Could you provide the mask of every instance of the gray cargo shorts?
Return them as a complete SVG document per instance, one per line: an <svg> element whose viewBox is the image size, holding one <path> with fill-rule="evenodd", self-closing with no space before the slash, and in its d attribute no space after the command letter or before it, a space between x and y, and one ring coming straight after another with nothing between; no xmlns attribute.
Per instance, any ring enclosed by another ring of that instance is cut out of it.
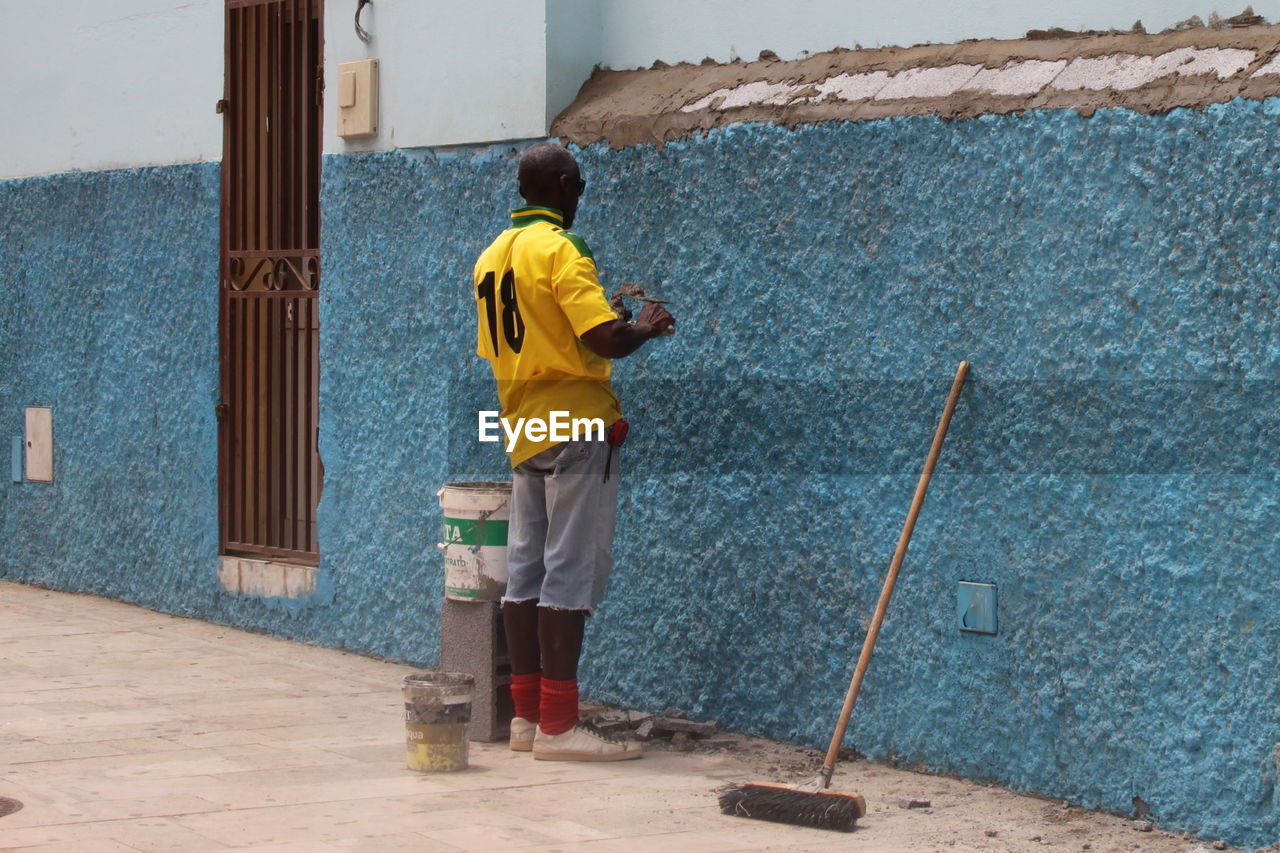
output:
<svg viewBox="0 0 1280 853"><path fill-rule="evenodd" d="M613 447L607 481L604 474L610 448L607 441L575 440L546 449L514 468L507 552L509 579L503 601L522 602L537 599L540 606L566 610L593 610L601 601L612 565L611 547L615 529L617 493L621 470L621 447Z"/></svg>

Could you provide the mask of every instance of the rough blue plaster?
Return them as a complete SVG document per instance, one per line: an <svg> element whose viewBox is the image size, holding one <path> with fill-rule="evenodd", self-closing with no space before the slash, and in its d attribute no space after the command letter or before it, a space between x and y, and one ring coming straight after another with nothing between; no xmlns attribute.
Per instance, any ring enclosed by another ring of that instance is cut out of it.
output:
<svg viewBox="0 0 1280 853"><path fill-rule="evenodd" d="M227 595L216 581L218 553L215 403L219 394L217 270L219 166L209 164L53 176L0 182L0 369L0 425L7 440L22 435L25 406L51 406L54 414L55 483L6 483L0 490L0 577L55 588L96 593L160 609L293 637L431 663L437 654L432 599L425 592L398 602L376 568L394 564L402 581L414 568L393 550L393 539L373 544L383 555L369 572L334 548L343 571L338 581L327 565L320 569L316 594L302 601ZM359 513L339 524L361 532L371 513Z"/></svg>
<svg viewBox="0 0 1280 853"><path fill-rule="evenodd" d="M218 167L199 165L65 175L0 182L0 391L0 429L7 438L22 435L25 406L53 408L55 482L7 484L0 491L0 576L13 580L104 595L188 615L207 614L214 599L217 544L216 470Z"/></svg>
<svg viewBox="0 0 1280 853"><path fill-rule="evenodd" d="M629 459L646 470L624 492L615 584L591 631L586 675L595 695L631 704L674 704L734 726L820 746L829 734L951 374L962 358L975 367L911 550L847 743L867 754L995 781L1097 807L1129 812L1139 797L1165 825L1258 845L1276 840L1275 763L1280 693L1269 671L1278 649L1276 553L1276 221L1270 190L1278 163L1271 104L1241 103L1146 118L1124 111L1034 113L961 122L917 118L801 129L740 126L664 147L582 152L591 192L578 226L613 279L654 283L674 302L682 331L619 372L627 412L641 415ZM1000 584L1000 636L964 636L954 625L955 583L962 579Z"/></svg>
<svg viewBox="0 0 1280 853"><path fill-rule="evenodd" d="M616 380L631 422L612 588L590 627L582 680L589 696L654 709L675 705L735 728L821 746L829 735L949 381L962 357L974 365L847 742L865 753L1125 812L1144 802L1163 825L1260 845L1277 839L1275 745L1280 738L1277 500L1277 288L1275 104L1239 101L1193 113L1041 112L960 122L913 118L796 129L744 125L656 148L580 152L589 187L576 229L593 247L609 290L625 279L649 284L673 300L681 331L619 364ZM434 492L444 480L505 475L494 446L473 444L475 410L494 400L485 367L473 355L470 265L516 203L513 146L325 158L323 235L320 544L333 603L289 611L216 593L212 403L216 393L216 166L0 183L6 217L0 249L7 303L0 310L0 415L8 433L19 433L22 405L54 405L61 481L1 488L3 576L113 595L290 636L431 664L438 654L439 512ZM953 623L956 580L999 584L1001 634L965 636ZM69 257L98 276L67 275L56 259ZM133 282L164 270L141 296Z"/></svg>
<svg viewBox="0 0 1280 853"><path fill-rule="evenodd" d="M326 158L322 204L325 269L321 308L321 453L325 466L325 488L318 517L323 565L333 570L335 607L342 615L337 638L352 647L413 661L434 663L439 657L438 623L443 586L443 562L436 545L442 538L442 520L436 492L445 481L468 473L450 469L448 461L450 397L456 394L455 372L470 369L473 389L479 366L464 357L468 342L460 338L457 311L468 293L470 270L497 212L505 206L510 150L485 148L437 155L400 153ZM486 472L502 476L501 461L490 458Z"/></svg>
<svg viewBox="0 0 1280 853"><path fill-rule="evenodd" d="M1104 110L1086 121L1070 111L952 123L920 118L807 128L735 127L658 149L587 149L580 157L591 186L577 227L601 261L608 290L626 278L654 285L675 301L682 331L619 366L617 381L633 424L613 586L590 631L583 683L595 697L652 708L674 704L734 727L819 745L827 738L952 372L962 357L976 366L913 547L848 743L863 752L1127 812L1139 797L1164 824L1248 843L1275 840L1276 689L1265 674L1278 649L1273 599L1277 342L1271 319L1277 253L1269 188L1277 163L1269 105L1243 103L1153 117ZM503 473L491 447L473 444L475 409L493 403L487 374L473 357L469 265L513 203L514 151L500 148L439 154L387 154L331 161L326 239L349 287L329 290L325 344L352 352L325 374L326 463L345 483L325 496L326 543L397 591L439 589L438 560L427 550L440 520L432 492L440 481ZM954 623L955 582L963 578L1000 584L1002 634L993 638L961 635ZM397 514L340 532L329 523L380 501ZM420 557L427 570L399 568Z"/></svg>

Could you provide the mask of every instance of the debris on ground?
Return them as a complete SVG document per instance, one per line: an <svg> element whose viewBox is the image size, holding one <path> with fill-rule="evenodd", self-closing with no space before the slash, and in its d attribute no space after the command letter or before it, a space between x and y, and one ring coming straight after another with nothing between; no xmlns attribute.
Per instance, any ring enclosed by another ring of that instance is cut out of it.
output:
<svg viewBox="0 0 1280 853"><path fill-rule="evenodd" d="M681 751L734 749L739 743L739 739L721 731L717 722L690 720L686 712L676 708L668 708L659 716L638 711L601 706L584 706L584 714L599 730L616 735L629 735L639 741L653 742L658 745L669 744L675 749Z"/></svg>
<svg viewBox="0 0 1280 853"><path fill-rule="evenodd" d="M638 726L646 721L653 719L652 715L636 711L631 711L620 709L605 709L593 714L592 721L601 731L608 733L633 730Z"/></svg>
<svg viewBox="0 0 1280 853"><path fill-rule="evenodd" d="M1208 853L1212 850L1235 850L1222 841L1196 840L1191 834L1166 832L1151 819L1151 807L1138 797L1127 817L1091 811L1065 800L1017 797L996 786L933 773L921 767L904 768L895 764L871 762L854 749L843 749L840 756L842 776L833 787L860 792L868 802L867 826L904 837L939 836L937 841L918 850L970 850L988 853L1095 853ZM718 724L672 706L652 713L592 702L581 703L580 717L611 733L646 741L646 750L690 755L691 760L722 760L740 768L725 780L763 779L787 786L811 781L824 759L826 751L723 730ZM1280 844L1252 852L1280 853Z"/></svg>
<svg viewBox="0 0 1280 853"><path fill-rule="evenodd" d="M654 730L660 733L684 733L701 738L706 738L716 733L718 727L716 721L700 722L692 721L684 718L662 717L654 720Z"/></svg>

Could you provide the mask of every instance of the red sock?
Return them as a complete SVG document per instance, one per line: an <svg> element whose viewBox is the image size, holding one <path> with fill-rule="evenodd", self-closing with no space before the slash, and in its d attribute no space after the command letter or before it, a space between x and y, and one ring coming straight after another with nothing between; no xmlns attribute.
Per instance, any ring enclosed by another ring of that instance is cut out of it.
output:
<svg viewBox="0 0 1280 853"><path fill-rule="evenodd" d="M539 714L541 697L541 671L533 673L525 674L512 674L510 688L514 706L515 716L521 717L532 722L539 722L540 718Z"/></svg>
<svg viewBox="0 0 1280 853"><path fill-rule="evenodd" d="M578 683L576 679L566 680L555 680L543 677L541 681L541 730L547 735L557 735L570 730L579 722L578 713Z"/></svg>

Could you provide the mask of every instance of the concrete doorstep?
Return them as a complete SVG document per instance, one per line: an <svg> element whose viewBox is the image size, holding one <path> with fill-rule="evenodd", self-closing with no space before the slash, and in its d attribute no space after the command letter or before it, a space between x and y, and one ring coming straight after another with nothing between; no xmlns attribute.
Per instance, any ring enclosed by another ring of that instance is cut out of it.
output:
<svg viewBox="0 0 1280 853"><path fill-rule="evenodd" d="M158 613L112 601L0 582L0 799L0 849L48 851L455 851L803 851L854 849L869 851L1191 851L1212 846L1123 820L971 783L859 762L838 769L834 787L865 795L869 813L851 835L725 816L716 807L716 788L752 779L791 783L813 776L821 762L816 752L720 732L664 714L643 760L606 765L539 762L499 744L471 743L468 769L453 773L417 773L406 768L400 683L412 668ZM619 709L593 709L614 722L634 719ZM22 807L5 815L8 800Z"/></svg>

